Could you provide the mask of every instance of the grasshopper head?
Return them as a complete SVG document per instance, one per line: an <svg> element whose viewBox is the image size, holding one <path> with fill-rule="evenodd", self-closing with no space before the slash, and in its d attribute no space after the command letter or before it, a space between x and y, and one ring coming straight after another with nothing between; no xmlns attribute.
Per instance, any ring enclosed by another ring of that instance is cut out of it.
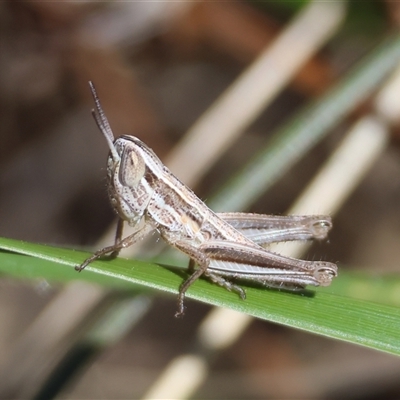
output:
<svg viewBox="0 0 400 400"><path fill-rule="evenodd" d="M108 190L111 203L121 219L128 221L131 225L135 225L143 216L150 200L153 194L153 188L148 182L145 176L147 171L145 156L141 148L136 141L141 142L133 136L124 135L115 140L109 154L107 166Z"/></svg>
<svg viewBox="0 0 400 400"><path fill-rule="evenodd" d="M89 82L90 87L96 106L96 110L92 110L92 114L99 128L106 140L110 150L107 165L107 173L109 194L112 205L117 212L121 219L128 221L130 224L134 224L142 217L153 192L152 188L145 181L144 177L146 173L146 150L152 152L141 141L133 136L124 135L114 140L114 136L106 116L102 108L93 83Z"/></svg>

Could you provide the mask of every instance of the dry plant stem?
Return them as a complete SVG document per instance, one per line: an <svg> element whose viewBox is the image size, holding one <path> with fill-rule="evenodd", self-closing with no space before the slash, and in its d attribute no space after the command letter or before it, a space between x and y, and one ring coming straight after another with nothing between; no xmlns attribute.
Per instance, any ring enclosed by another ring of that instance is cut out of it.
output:
<svg viewBox="0 0 400 400"><path fill-rule="evenodd" d="M265 148L260 151L246 166L222 187L208 204L215 210L245 210L263 193L275 183L311 148L341 120L372 93L382 81L397 65L400 59L400 37L397 33L386 39L343 78L335 87L312 104L299 113L274 135Z"/></svg>
<svg viewBox="0 0 400 400"><path fill-rule="evenodd" d="M34 398L36 393L41 389L48 376L52 373L55 364L63 353L69 346L71 334L75 332L77 326L81 326L93 312L103 298L103 289L96 285L91 285L81 282L71 282L47 305L25 333L18 339L10 350L8 354L2 356L4 362L1 373L2 377L1 398ZM52 335L43 335L46 329L51 331ZM61 311L63 318L58 318Z"/></svg>
<svg viewBox="0 0 400 400"><path fill-rule="evenodd" d="M175 22L164 37L168 44L170 43L181 51L192 53L198 51L205 46L231 58L242 64L250 64L274 40L282 28L280 22L263 12L244 2L196 2L191 4L186 13L182 13L181 18L176 18ZM333 73L332 67L317 54L305 63L294 76L291 86L308 96L315 96L320 94L332 83Z"/></svg>
<svg viewBox="0 0 400 400"><path fill-rule="evenodd" d="M274 42L258 58L225 92L195 124L167 158L166 164L173 172L178 173L183 181L189 186L193 186L229 146L275 97L304 63L327 41L336 30L344 15L345 7L343 2L311 2L294 20ZM212 143L207 152L198 150L205 143ZM186 167L191 164L191 168Z"/></svg>

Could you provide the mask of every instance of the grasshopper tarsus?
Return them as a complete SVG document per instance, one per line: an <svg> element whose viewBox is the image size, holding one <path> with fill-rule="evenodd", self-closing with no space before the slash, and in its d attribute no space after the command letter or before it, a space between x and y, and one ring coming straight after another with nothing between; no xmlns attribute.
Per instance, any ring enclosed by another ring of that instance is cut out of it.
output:
<svg viewBox="0 0 400 400"><path fill-rule="evenodd" d="M80 272L86 268L89 264L99 258L102 255L98 255L97 252L92 255L92 256L88 258L82 263L74 268L76 271Z"/></svg>
<svg viewBox="0 0 400 400"><path fill-rule="evenodd" d="M79 272L80 272L84 269L91 263L96 260L109 253L109 258L113 259L117 257L122 246L121 247L119 243L111 246L106 247L96 252L91 256L86 259L83 263L78 266L75 266L75 270Z"/></svg>
<svg viewBox="0 0 400 400"><path fill-rule="evenodd" d="M175 314L174 316L177 318L182 318L184 315L184 311L185 307L184 306L185 292L182 292L180 287L178 298L178 309ZM182 288L182 285L181 286Z"/></svg>
<svg viewBox="0 0 400 400"><path fill-rule="evenodd" d="M178 310L174 315L175 318L183 318L184 314L184 308L183 304L182 307L179 303L178 306Z"/></svg>

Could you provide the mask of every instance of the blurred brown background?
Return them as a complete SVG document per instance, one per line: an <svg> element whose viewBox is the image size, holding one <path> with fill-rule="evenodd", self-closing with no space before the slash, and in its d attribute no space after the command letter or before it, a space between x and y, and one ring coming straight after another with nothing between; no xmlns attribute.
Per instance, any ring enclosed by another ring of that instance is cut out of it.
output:
<svg viewBox="0 0 400 400"><path fill-rule="evenodd" d="M115 135L133 134L145 142L163 159L197 119L279 33L295 13L296 4L281 6L274 4L242 2L13 2L0 3L0 54L0 236L76 248L91 248L115 219L105 189L105 166L107 147L91 117L92 102L87 82L93 80ZM337 342L255 320L236 345L214 358L209 376L194 398L326 398L395 399L400 397L400 361L394 357L363 348ZM369 51L385 33L398 28L399 8L396 2L368 1L350 6L346 22L318 55L308 61L289 85L193 188L205 200L264 143L273 131L303 105L325 92L347 68ZM169 296L156 299L148 314L117 343L93 357L93 363L58 393L59 398L140 398L170 360L192 343L197 325L210 308L190 301L190 311L183 320L174 320L175 298ZM385 272L398 271L400 172L397 131L394 127L391 145L336 218L329 245L319 245L311 250L310 255L372 270L378 264ZM44 282L18 282L5 278L0 281L0 355L12 346L63 288ZM251 208L256 212L283 214L329 152L343 135L343 126L339 128ZM349 123L368 108L368 101L343 124ZM52 332L43 330L43 337Z"/></svg>

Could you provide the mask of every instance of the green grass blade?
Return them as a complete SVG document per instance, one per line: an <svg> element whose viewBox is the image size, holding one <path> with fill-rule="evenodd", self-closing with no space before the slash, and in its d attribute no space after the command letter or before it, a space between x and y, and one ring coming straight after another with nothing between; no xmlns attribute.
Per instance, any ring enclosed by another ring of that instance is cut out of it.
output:
<svg viewBox="0 0 400 400"><path fill-rule="evenodd" d="M378 286L374 284L374 278L342 274L331 287L299 293L291 293L246 285L247 299L243 301L236 295L204 280L199 280L189 289L187 297L215 305L230 308L259 318L333 338L400 355L400 308L389 304L400 304L399 299L395 295L400 285L400 279L380 280ZM182 269L120 258L110 261L96 261L79 274L73 268L88 256L88 253L0 238L0 270L4 275L27 279L39 278L63 282L74 279L84 279L99 283L109 288L131 289L137 292L138 288L150 288L176 294L185 274ZM363 286L364 290L358 291L359 297L363 298L373 288L378 289L371 298L376 301L368 301L352 297L351 287ZM381 294L389 292L396 297L390 301L385 300L379 301Z"/></svg>

